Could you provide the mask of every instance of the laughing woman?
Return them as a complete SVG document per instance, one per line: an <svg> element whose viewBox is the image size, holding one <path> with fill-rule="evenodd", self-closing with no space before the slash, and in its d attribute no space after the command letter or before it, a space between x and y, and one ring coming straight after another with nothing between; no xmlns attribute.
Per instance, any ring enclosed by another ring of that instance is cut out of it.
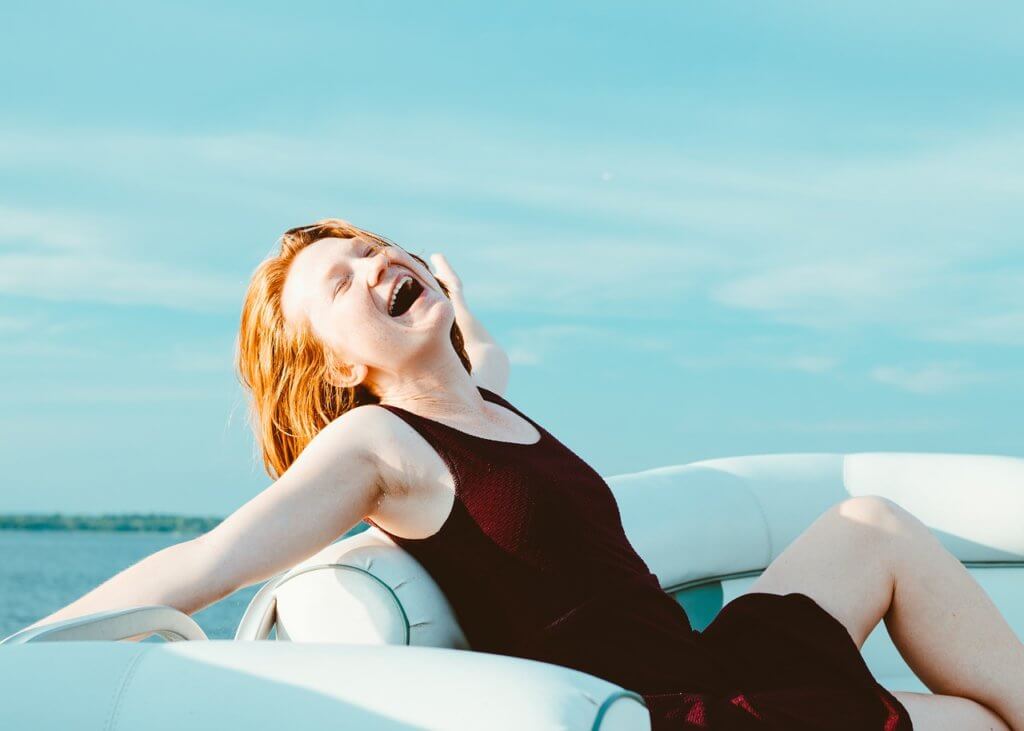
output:
<svg viewBox="0 0 1024 731"><path fill-rule="evenodd" d="M265 465L274 482L207 534L156 552L36 625L109 609L165 603L190 615L228 595L287 570L367 519L421 561L451 601L473 649L536 659L582 670L644 694L656 729L1011 729L1024 730L1024 647L979 585L918 519L890 501L873 496L848 499L825 512L774 561L745 594L729 602L704 631L694 631L683 608L667 595L625 536L613 495L604 480L585 462L504 398L509 360L467 308L458 279L442 256L435 256L436 278L425 261L379 236L340 220L328 219L284 233L278 250L255 270L243 307L237 359L241 378L252 394L254 422ZM874 681L858 650L882 619L901 654L933 694L891 692Z"/></svg>

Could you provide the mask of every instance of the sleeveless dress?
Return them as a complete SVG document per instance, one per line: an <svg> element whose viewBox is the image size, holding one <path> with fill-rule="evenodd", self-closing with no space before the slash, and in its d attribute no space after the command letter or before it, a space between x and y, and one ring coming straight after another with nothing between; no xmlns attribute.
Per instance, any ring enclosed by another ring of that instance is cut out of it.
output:
<svg viewBox="0 0 1024 731"><path fill-rule="evenodd" d="M748 593L729 601L703 631L694 630L683 607L662 589L658 579L627 540L614 496L604 479L583 460L498 394L480 387L483 399L505 407L532 424L541 436L537 443L513 443L478 437L395 406L378 404L402 418L434 448L454 477L455 495L451 511L439 531L420 540L393 535L368 519L423 565L446 595L473 651L502 654L547 662L587 672L642 695L650 712L653 731L692 729L729 730L804 729L906 731L912 728L909 714L899 701L874 679L846 627L805 594Z"/></svg>

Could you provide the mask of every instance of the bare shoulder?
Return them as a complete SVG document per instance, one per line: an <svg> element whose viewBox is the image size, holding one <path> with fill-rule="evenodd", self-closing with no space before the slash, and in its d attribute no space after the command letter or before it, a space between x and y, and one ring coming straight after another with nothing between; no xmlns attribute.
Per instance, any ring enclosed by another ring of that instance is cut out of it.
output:
<svg viewBox="0 0 1024 731"><path fill-rule="evenodd" d="M317 480L343 483L347 492L365 493L372 504L379 504L385 491L380 455L378 434L383 433L379 420L368 410L353 409L334 419L316 433L278 480L284 484Z"/></svg>
<svg viewBox="0 0 1024 731"><path fill-rule="evenodd" d="M379 453L381 449L394 445L404 446L410 434L417 435L416 431L401 418L379 404L364 404L349 410L333 421L328 427L345 434L345 438L374 453Z"/></svg>
<svg viewBox="0 0 1024 731"><path fill-rule="evenodd" d="M391 497L407 494L423 483L423 478L437 473L435 462L441 462L436 453L417 431L401 418L387 409L376 404L368 404L354 408L336 421L346 421L345 430L360 442L361 448L371 455L379 468L385 493Z"/></svg>
<svg viewBox="0 0 1024 731"><path fill-rule="evenodd" d="M377 404L366 404L351 409L333 422L332 426L337 425L338 429L346 434L346 438L358 443L360 448L378 459L389 456L390 451L397 447L401 447L410 427L394 414Z"/></svg>
<svg viewBox="0 0 1024 731"><path fill-rule="evenodd" d="M375 404L368 404L352 408L334 420L327 426L346 435L345 439L350 439L363 447L369 447L373 445L372 434L387 433L389 426L387 409L377 408Z"/></svg>
<svg viewBox="0 0 1024 731"><path fill-rule="evenodd" d="M334 419L317 433L306 448L333 454L343 455L347 458L362 458L375 461L376 453L374 449L374 432L380 430L379 418L370 410L355 408Z"/></svg>

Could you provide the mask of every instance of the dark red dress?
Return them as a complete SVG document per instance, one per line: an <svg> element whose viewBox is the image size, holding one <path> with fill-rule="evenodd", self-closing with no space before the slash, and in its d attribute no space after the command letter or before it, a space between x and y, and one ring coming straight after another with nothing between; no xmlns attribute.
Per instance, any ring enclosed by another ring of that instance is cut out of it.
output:
<svg viewBox="0 0 1024 731"><path fill-rule="evenodd" d="M640 693L649 707L654 731L674 729L787 729L905 731L912 728L909 714L894 696L874 680L851 636L842 624L805 594L747 593L729 602L703 631L694 631L682 606L669 596L626 538L615 497L603 478L578 456L499 395L481 387L481 396L518 414L536 427L541 440L531 444L504 442L475 436L392 405L382 405L403 419L433 447L452 472L456 493L453 509L438 532L421 540L389 535L424 566L445 593L473 650L540 660L584 671Z"/></svg>

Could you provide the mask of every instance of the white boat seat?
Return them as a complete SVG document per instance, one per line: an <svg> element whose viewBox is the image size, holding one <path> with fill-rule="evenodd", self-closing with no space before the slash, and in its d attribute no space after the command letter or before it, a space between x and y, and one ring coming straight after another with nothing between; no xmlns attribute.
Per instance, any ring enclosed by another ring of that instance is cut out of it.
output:
<svg viewBox="0 0 1024 731"><path fill-rule="evenodd" d="M445 596L420 564L373 526L344 538L268 582L255 595L238 626L235 640L281 640L132 643L95 641L133 636L146 616L167 638L201 638L169 608L136 608L92 616L74 624L9 638L0 649L0 681L5 689L4 722L13 728L98 730L118 728L195 729L298 727L310 731L347 727L375 731L419 728L638 731L649 729L649 714L635 691L571 669L524 659L472 651ZM849 496L874 494L890 498L921 518L985 588L1019 635L1024 631L1024 459L994 456L875 453L774 455L720 459L609 477L629 539L698 629L707 625L726 602L743 592L763 569L822 512ZM880 625L861 649L870 668L887 689L925 691Z"/></svg>
<svg viewBox="0 0 1024 731"><path fill-rule="evenodd" d="M1001 456L896 453L766 455L718 459L606 477L618 501L627 536L669 593L685 607L695 628L704 628L727 601L742 593L779 553L826 509L851 496L881 494L919 516L986 589L1020 636L1024 636L1024 465L1023 459ZM359 644L401 644L468 649L468 644L443 593L422 566L380 530L372 526L363 532L338 541L266 585L249 606L236 634L237 639L267 638L276 624L278 639L298 641L334 641ZM928 691L902 660L881 623L861 649L872 672L893 682L893 689Z"/></svg>
<svg viewBox="0 0 1024 731"><path fill-rule="evenodd" d="M644 731L650 728L649 713L639 696L594 676L554 665L498 655L438 648L345 646L332 643L249 642L212 640L203 642L136 643L84 641L11 644L0 649L0 679L4 684L2 718L4 729L99 731L142 729L146 731L302 730L417 731L424 729L520 731L527 729L542 731Z"/></svg>

